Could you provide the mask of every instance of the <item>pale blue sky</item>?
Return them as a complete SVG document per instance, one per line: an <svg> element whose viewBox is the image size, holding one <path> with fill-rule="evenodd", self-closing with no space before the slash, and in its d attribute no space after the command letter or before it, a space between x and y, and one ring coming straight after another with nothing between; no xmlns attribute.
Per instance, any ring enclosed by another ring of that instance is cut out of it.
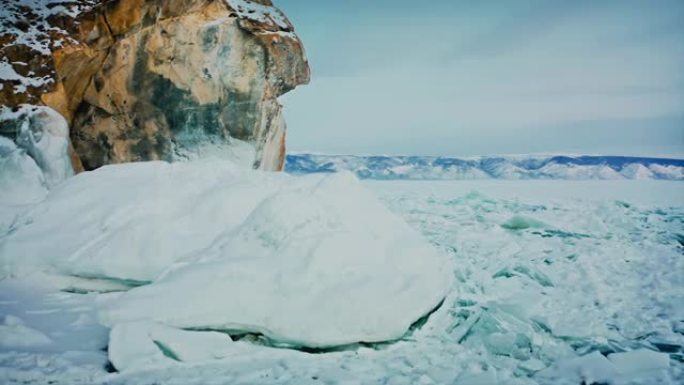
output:
<svg viewBox="0 0 684 385"><path fill-rule="evenodd" d="M312 66L312 82L283 97L288 125L288 150L330 153L461 155L561 152L643 155L684 155L684 0L499 0L425 0L421 1L387 0L276 0L276 4L288 14L304 43Z"/></svg>

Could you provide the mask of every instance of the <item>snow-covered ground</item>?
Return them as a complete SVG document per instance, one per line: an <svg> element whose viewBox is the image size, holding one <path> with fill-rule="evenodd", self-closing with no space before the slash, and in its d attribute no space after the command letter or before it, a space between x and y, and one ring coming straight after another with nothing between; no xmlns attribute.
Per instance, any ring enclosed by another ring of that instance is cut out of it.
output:
<svg viewBox="0 0 684 385"><path fill-rule="evenodd" d="M258 176L231 190L232 171L215 167L205 178L191 169L184 184L171 185L169 181L187 166L159 167L157 172L113 178L114 168L104 168L109 185L94 176L79 175L53 191L46 202L19 216L31 220L14 223L4 241L27 241L25 258L37 271L18 269L21 274L0 281L0 384L348 384L679 384L684 382L684 183L663 181L368 181L361 184L434 246L438 254L448 256L444 271L453 278L445 300L435 312L413 324L400 338L380 343L365 342L317 348L302 339L296 324L305 325L320 342L331 334L316 322L330 323L335 331L364 317L345 313L345 309L368 313L368 328L352 323L351 332L378 331L385 322L402 330L404 322L388 320L368 306L383 298L389 311L406 308L418 315L434 305L432 298L420 306L415 294L433 295L440 287L433 265L421 266L420 259L430 255L416 240L348 176L318 177ZM135 280L126 280L130 266L112 261L116 279L104 279L100 270L95 278L77 269L100 268L110 258L131 258L131 245L146 238L157 244L163 236L152 227L165 224L177 235L173 248L163 244L135 257L148 269ZM248 329L256 333L240 335L196 322L199 318L218 319L230 314L230 306L237 306L248 321L283 327L273 334L269 327ZM104 222L86 207L99 205L93 195L121 186L152 185L155 180L162 184L146 187L152 219L136 211L145 207L125 202L136 198L128 189L101 196L100 204L112 211ZM193 228L204 215L210 226L230 226L204 237L217 239L205 253L193 249ZM158 269L144 259L156 259L155 251L164 252L167 262L182 261L151 285L122 292L147 280L156 281ZM46 230L51 216L83 206L62 224L63 240ZM257 238L262 244L219 264L221 252ZM312 261L321 261L314 277L287 270L290 259L304 267ZM324 278L333 286L312 286L320 307L300 284L308 277ZM161 197L189 202L169 213L149 202ZM76 256L71 265L51 260L48 269L39 268L51 251ZM248 282L226 283L230 278L262 271L271 281ZM91 239L89 256L69 251L78 236ZM260 262L249 264L243 256L258 253ZM283 250L288 260L279 260L273 250ZM352 287L344 273L361 279ZM291 295L308 295L307 300L286 300ZM294 335L297 344L277 344ZM401 272L401 277L391 277L382 271ZM346 291L355 293L350 302L343 297ZM311 239L319 239L326 247L316 247ZM92 237L93 225L104 235ZM203 258L183 260L192 252ZM225 309L210 308L211 303L229 306ZM202 297L205 282L211 298ZM353 262L345 266L345 250ZM413 278L407 268L422 272ZM142 223L137 228L125 215ZM412 247L392 248L392 242ZM330 262L340 274L330 274ZM352 205L360 201L362 214ZM78 226L89 224L79 236ZM336 230L349 236L334 237Z"/></svg>
<svg viewBox="0 0 684 385"><path fill-rule="evenodd" d="M287 156L285 169L292 174L327 173L345 170L353 172L360 178L378 180L446 180L501 179L518 180L522 179L603 180L638 179L684 180L684 160L679 159L615 156L577 155L519 155L485 156L465 158L422 156L365 156L343 155L292 154Z"/></svg>

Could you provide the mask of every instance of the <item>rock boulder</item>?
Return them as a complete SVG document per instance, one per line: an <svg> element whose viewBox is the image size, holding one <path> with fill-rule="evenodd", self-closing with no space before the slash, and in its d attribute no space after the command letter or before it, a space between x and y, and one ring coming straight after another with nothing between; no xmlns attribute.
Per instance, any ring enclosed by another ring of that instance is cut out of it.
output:
<svg viewBox="0 0 684 385"><path fill-rule="evenodd" d="M70 153L75 171L94 169L107 164L149 160L173 160L201 156L208 146L226 147L236 140L252 144L254 151L250 163L256 168L279 171L283 166L286 130L278 97L309 80L309 69L302 44L285 15L268 0L92 0L87 1L39 0L27 5L19 0L4 1L0 17L0 103L6 111L18 110L25 104L47 106L63 116L69 125ZM8 119L0 119L0 134L16 139L15 123Z"/></svg>

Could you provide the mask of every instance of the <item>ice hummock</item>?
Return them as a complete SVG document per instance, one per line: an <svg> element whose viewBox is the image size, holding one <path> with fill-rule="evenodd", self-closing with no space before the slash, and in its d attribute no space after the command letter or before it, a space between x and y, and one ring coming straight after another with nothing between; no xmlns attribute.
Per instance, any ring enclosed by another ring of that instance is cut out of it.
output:
<svg viewBox="0 0 684 385"><path fill-rule="evenodd" d="M110 332L110 343L108 347L108 355L111 363L118 371L128 371L167 366L171 365L175 362L197 363L224 358L231 354L232 340L227 334L215 332L201 332L185 331L154 323L137 322L117 324Z"/></svg>

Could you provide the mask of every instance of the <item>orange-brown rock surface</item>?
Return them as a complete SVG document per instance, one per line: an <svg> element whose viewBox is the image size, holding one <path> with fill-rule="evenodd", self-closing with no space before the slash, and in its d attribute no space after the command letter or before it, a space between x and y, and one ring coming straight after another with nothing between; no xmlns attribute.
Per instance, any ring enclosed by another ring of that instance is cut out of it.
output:
<svg viewBox="0 0 684 385"><path fill-rule="evenodd" d="M70 153L74 169L93 169L106 164L147 160L172 160L198 156L209 146L226 146L236 139L254 146L254 167L269 170L281 170L285 147L285 124L277 97L309 81L309 70L302 45L289 21L269 0L34 0L29 2L18 0L0 0L0 106L8 111L24 104L47 106L60 113L69 123ZM0 134L12 138L18 134L17 123L0 119Z"/></svg>

